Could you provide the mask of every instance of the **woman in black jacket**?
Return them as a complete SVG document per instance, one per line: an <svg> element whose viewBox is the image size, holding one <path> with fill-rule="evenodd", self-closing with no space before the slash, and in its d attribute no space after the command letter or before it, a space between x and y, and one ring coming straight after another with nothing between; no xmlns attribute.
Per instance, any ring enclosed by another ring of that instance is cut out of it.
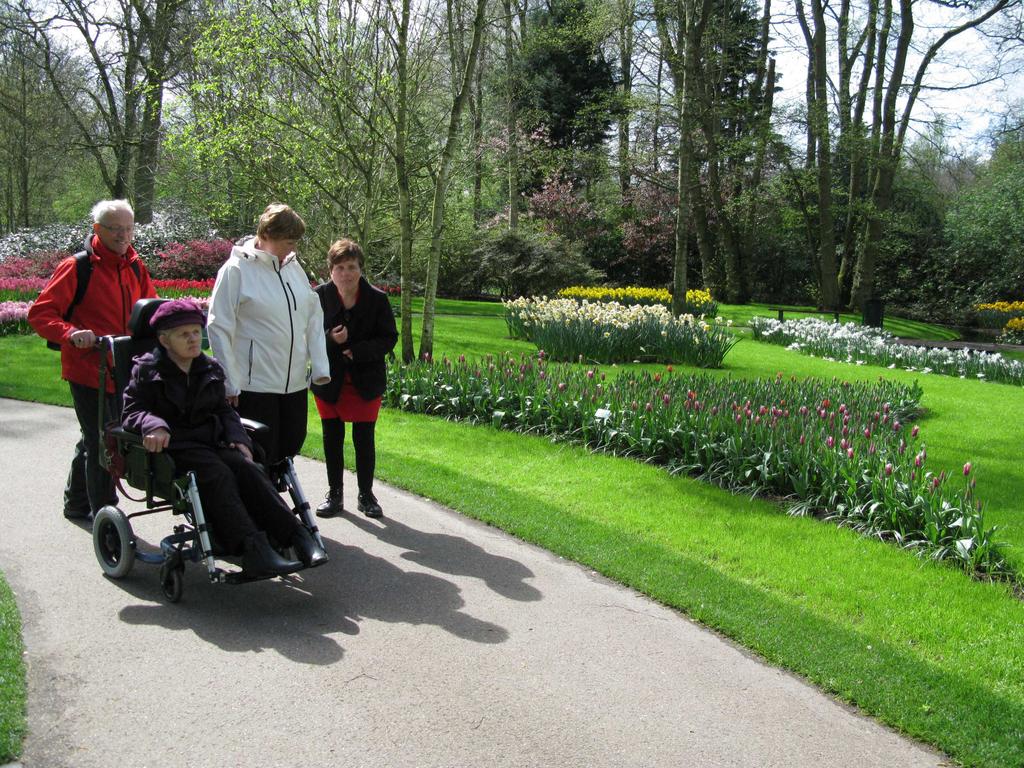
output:
<svg viewBox="0 0 1024 768"><path fill-rule="evenodd" d="M396 345L398 337L393 311L385 294L369 284L363 275L364 255L359 245L352 240L342 239L332 244L328 253L329 280L315 288L322 306L331 379L329 384L312 386L317 408L322 421L325 459L329 488L326 499L315 511L319 517L331 517L343 511L342 487L344 423L351 422L358 484L358 510L372 518L380 518L383 512L373 493L373 480L375 468L375 425L386 384L386 358Z"/></svg>

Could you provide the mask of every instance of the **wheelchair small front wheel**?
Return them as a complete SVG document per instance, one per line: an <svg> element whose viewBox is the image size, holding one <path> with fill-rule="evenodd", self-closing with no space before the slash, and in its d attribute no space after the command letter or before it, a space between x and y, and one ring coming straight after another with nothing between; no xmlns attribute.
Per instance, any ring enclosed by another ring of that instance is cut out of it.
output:
<svg viewBox="0 0 1024 768"><path fill-rule="evenodd" d="M104 573L114 579L124 578L131 570L135 561L135 540L128 517L120 510L112 506L105 506L99 510L94 520L92 529L95 554Z"/></svg>
<svg viewBox="0 0 1024 768"><path fill-rule="evenodd" d="M160 571L161 588L164 596L170 603L176 603L180 601L183 591L183 567L179 564L165 564Z"/></svg>

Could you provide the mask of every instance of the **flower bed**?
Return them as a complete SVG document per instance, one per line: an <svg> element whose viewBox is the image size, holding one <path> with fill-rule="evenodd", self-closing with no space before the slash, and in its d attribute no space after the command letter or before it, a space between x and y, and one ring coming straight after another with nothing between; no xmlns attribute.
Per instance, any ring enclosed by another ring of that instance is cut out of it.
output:
<svg viewBox="0 0 1024 768"><path fill-rule="evenodd" d="M998 338L998 342L1006 344L1024 345L1024 316L1018 318L1014 318L1008 321L1002 333Z"/></svg>
<svg viewBox="0 0 1024 768"><path fill-rule="evenodd" d="M1024 318L1024 301L1008 302L1000 301L991 303L983 303L976 306L979 325L988 328L1004 328L1008 321L1017 318Z"/></svg>
<svg viewBox="0 0 1024 768"><path fill-rule="evenodd" d="M663 306L624 306L616 302L598 303L568 299L522 299L504 302L507 326L512 337L527 340L535 344L554 360L572 361L583 360L604 363L638 361L683 363L700 367L720 367L725 356L737 340L723 321L707 322L689 315L676 318Z"/></svg>
<svg viewBox="0 0 1024 768"><path fill-rule="evenodd" d="M215 281L214 277L205 280L173 279L153 280L154 287L161 298L178 298L182 297L205 298L209 296Z"/></svg>
<svg viewBox="0 0 1024 768"><path fill-rule="evenodd" d="M578 301L603 302L616 302L625 306L648 306L661 305L671 308L672 295L668 290L633 286L621 288L573 286L559 290L558 297L574 299ZM717 314L718 306L707 289L687 290L684 314L712 316Z"/></svg>
<svg viewBox="0 0 1024 768"><path fill-rule="evenodd" d="M34 332L26 319L31 302L21 301L0 301L0 336L29 334Z"/></svg>
<svg viewBox="0 0 1024 768"><path fill-rule="evenodd" d="M33 301L45 286L47 282L47 278L29 277L0 277L0 301Z"/></svg>
<svg viewBox="0 0 1024 768"><path fill-rule="evenodd" d="M974 499L970 464L965 464L962 482L926 470L927 452L917 428L904 425L917 411L921 389L881 379L875 384L805 379L731 380L707 376L625 371L612 380L599 370L548 363L542 354L535 358L492 358L391 365L387 406L580 443L595 450L662 465L674 473L686 472L735 491L790 498L790 513L820 515L935 558L952 561L965 570L995 576L1008 574L1008 566Z"/></svg>
<svg viewBox="0 0 1024 768"><path fill-rule="evenodd" d="M909 370L1024 385L1024 365L1014 360L1008 360L998 353L912 347L897 343L894 336L886 331L850 323L842 325L813 318L807 318L781 322L770 318L752 317L749 323L755 340L786 346L801 353L841 362L881 365Z"/></svg>

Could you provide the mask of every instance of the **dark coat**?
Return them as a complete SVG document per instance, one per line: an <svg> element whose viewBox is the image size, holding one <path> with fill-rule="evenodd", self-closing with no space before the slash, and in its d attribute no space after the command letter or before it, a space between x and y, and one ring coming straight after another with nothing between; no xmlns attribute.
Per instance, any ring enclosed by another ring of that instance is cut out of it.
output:
<svg viewBox="0 0 1024 768"><path fill-rule="evenodd" d="M372 400L382 395L386 388L386 358L396 345L398 336L394 315L386 294L370 285L365 278L360 277L358 302L348 311L344 308L335 285L329 281L320 285L315 289L321 301L331 379L329 384L311 386L314 394L326 402L335 403L339 399L345 374L350 374L353 385L363 399ZM345 344L339 345L332 341L329 331L339 325L345 325L350 333ZM343 353L347 349L352 349L352 360L348 359Z"/></svg>
<svg viewBox="0 0 1024 768"><path fill-rule="evenodd" d="M130 381L123 395L122 424L126 430L145 435L161 427L170 432L169 449L224 446L231 443L238 443L253 447L236 412L226 401L225 376L220 363L204 354L194 359L187 375L160 348L136 358Z"/></svg>

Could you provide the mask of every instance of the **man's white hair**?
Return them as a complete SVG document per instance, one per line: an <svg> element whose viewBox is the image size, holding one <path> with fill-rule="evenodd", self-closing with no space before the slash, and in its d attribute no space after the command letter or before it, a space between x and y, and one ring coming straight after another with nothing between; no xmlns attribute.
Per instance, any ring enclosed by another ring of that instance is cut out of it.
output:
<svg viewBox="0 0 1024 768"><path fill-rule="evenodd" d="M100 223L111 214L120 211L126 211L134 217L134 212L132 207L127 200L120 199L116 200L106 200L98 202L92 209L91 214L94 223Z"/></svg>

